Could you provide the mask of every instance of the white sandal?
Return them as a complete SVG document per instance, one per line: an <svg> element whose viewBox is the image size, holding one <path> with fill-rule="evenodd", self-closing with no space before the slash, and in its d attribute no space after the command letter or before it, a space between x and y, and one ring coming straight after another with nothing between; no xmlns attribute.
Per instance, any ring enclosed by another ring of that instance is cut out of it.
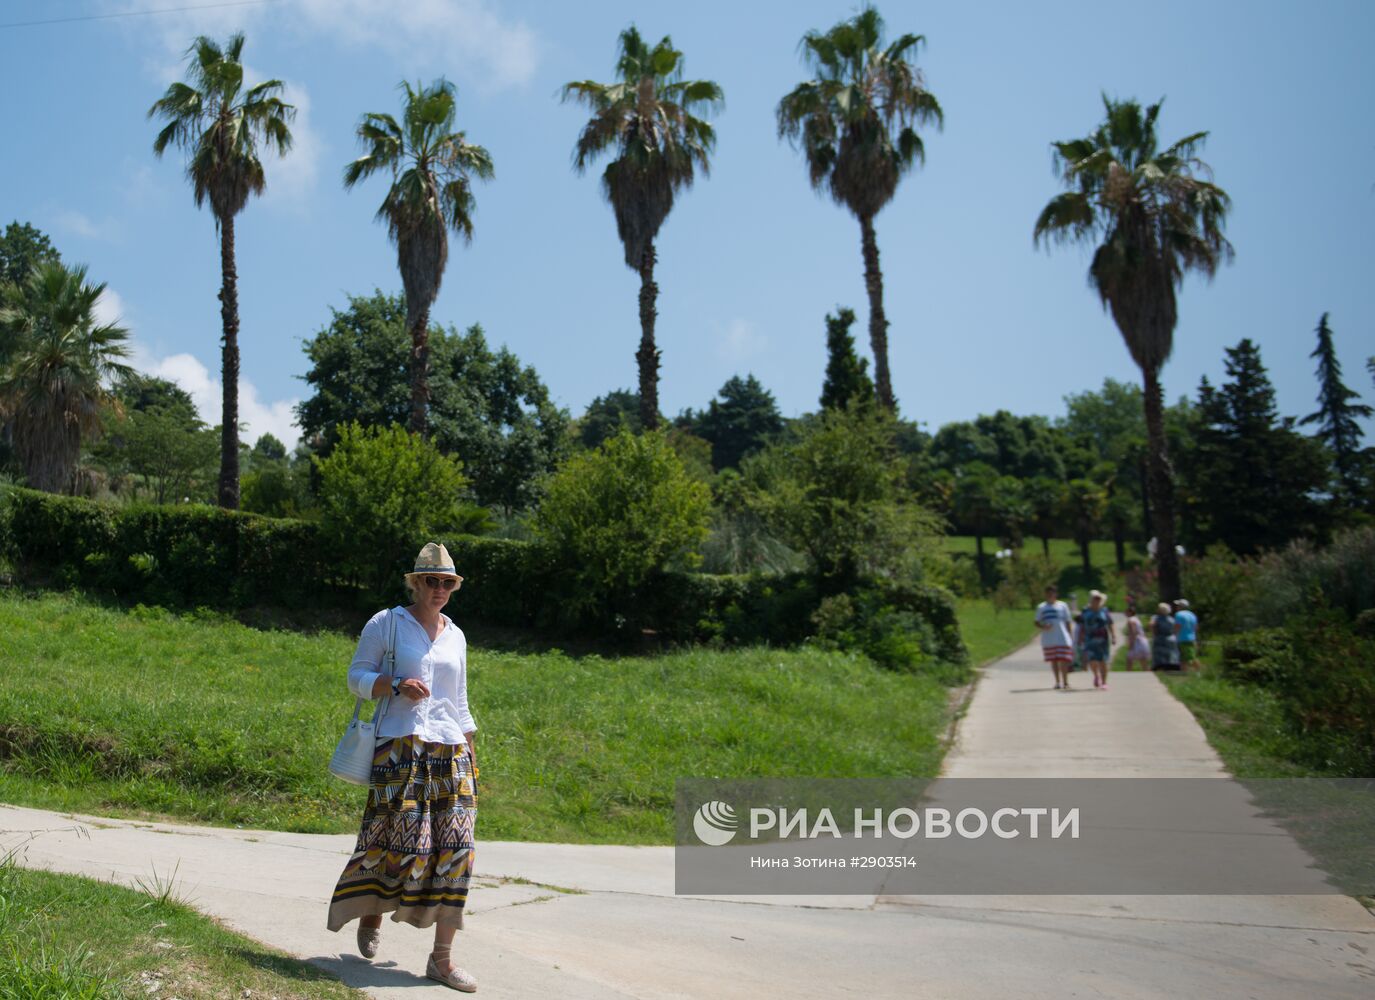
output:
<svg viewBox="0 0 1375 1000"><path fill-rule="evenodd" d="M436 964L433 952L427 962L426 974L427 978L437 981L453 989L469 993L477 991L477 980L466 971L455 965L451 965L448 974L441 973Z"/></svg>

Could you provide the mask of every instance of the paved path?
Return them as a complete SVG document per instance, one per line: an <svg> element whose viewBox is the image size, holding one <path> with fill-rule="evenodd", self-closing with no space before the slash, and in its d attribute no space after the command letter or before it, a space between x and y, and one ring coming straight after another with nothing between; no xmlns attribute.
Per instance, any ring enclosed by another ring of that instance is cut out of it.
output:
<svg viewBox="0 0 1375 1000"><path fill-rule="evenodd" d="M1018 998L1369 998L1375 991L1375 919L1348 897L1055 896L999 897L913 896L705 899L673 896L673 849L479 842L476 878L456 956L480 980L480 996L585 998L857 996L947 999ZM326 899L352 845L352 836L319 836L125 822L0 806L0 848L23 843L27 863L127 882L179 865L178 882L197 905L251 936L309 959L377 997L452 997L452 992L417 977L428 946L428 933L386 923L380 957L370 964L354 956L352 928L335 936L324 929ZM1191 716L1151 674L1114 674L1109 692L1094 692L1086 673L1072 675L1080 690L1056 693L1034 643L986 669L945 768L950 777L1203 776L1229 781ZM582 890L566 893L512 879Z"/></svg>

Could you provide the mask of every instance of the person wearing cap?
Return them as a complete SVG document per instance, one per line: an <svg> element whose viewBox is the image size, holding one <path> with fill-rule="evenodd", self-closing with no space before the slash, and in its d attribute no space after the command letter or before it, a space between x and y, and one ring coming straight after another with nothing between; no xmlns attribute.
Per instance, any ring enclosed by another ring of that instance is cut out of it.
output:
<svg viewBox="0 0 1375 1000"><path fill-rule="evenodd" d="M1150 627L1152 638L1152 670L1180 670L1179 646L1176 634L1176 625L1169 603L1160 602L1157 608L1157 613L1152 617Z"/></svg>
<svg viewBox="0 0 1375 1000"><path fill-rule="evenodd" d="M1175 625L1181 663L1194 670L1200 669L1200 664L1197 655L1197 642L1198 620L1197 615L1190 608L1190 602L1181 598L1173 601Z"/></svg>
<svg viewBox="0 0 1375 1000"><path fill-rule="evenodd" d="M413 603L377 612L364 627L348 673L349 690L366 699L382 699L369 793L356 846L335 887L326 924L334 932L356 918L359 953L368 959L378 954L382 916L423 928L434 927L434 948L427 962L426 977L467 993L476 990L476 980L450 960L455 931L461 928L473 865L478 773L474 751L475 724L468 708L465 636L442 610L462 583L446 547L431 541L422 548L404 582ZM393 621L395 676L386 676L382 666Z"/></svg>
<svg viewBox="0 0 1375 1000"><path fill-rule="evenodd" d="M1084 655L1093 676L1094 688L1107 689L1108 662L1112 646L1116 643L1115 630L1111 615L1105 605L1106 595L1097 589L1090 592L1090 605L1083 611L1081 627L1083 638Z"/></svg>

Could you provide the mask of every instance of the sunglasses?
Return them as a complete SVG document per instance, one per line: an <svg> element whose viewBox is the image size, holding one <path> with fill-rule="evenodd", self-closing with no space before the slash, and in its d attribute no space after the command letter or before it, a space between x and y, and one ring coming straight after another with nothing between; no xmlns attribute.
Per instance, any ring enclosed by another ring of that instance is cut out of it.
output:
<svg viewBox="0 0 1375 1000"><path fill-rule="evenodd" d="M460 586L463 579L462 577L449 577L425 576L423 579L426 585L431 589L437 589L448 590L455 589Z"/></svg>

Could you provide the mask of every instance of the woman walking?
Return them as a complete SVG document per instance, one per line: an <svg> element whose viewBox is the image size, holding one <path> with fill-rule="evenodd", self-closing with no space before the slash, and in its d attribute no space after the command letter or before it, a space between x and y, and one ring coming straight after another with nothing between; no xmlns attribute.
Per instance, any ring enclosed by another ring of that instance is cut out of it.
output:
<svg viewBox="0 0 1375 1000"><path fill-rule="evenodd" d="M1127 617L1125 623L1125 636L1128 647L1127 652L1127 670L1147 669L1151 659L1151 648L1145 636L1145 630L1138 616L1135 604L1130 602L1127 611Z"/></svg>
<svg viewBox="0 0 1375 1000"><path fill-rule="evenodd" d="M1064 602L1058 600L1058 590L1053 584L1045 588L1045 600L1036 608L1035 621L1040 632L1044 659L1051 665L1056 690L1069 690L1068 674L1073 654L1071 630L1072 622L1070 610Z"/></svg>
<svg viewBox="0 0 1375 1000"><path fill-rule="evenodd" d="M1156 614L1151 620L1152 648L1152 670L1180 670L1179 646L1176 634L1176 624L1172 614L1170 605L1162 602L1158 605Z"/></svg>
<svg viewBox="0 0 1375 1000"><path fill-rule="evenodd" d="M1084 656L1092 672L1094 688L1106 689L1108 685L1107 674L1111 648L1116 643L1115 630L1110 613L1105 605L1106 596L1102 591L1092 590L1090 597L1090 606L1083 612L1081 628L1083 637Z"/></svg>
<svg viewBox="0 0 1375 1000"><path fill-rule="evenodd" d="M358 918L358 951L369 959L378 953L382 916L390 912L392 921L435 930L433 950L427 962L426 976L460 991L475 992L477 980L450 960L454 932L461 927L473 864L478 772L472 747L476 726L469 711L466 687L466 638L442 610L462 581L445 546L431 542L424 546L404 581L413 603L378 612L365 626L348 673L349 688L359 697L374 699L390 696L380 722L367 803L355 849L337 883L329 909L327 926L334 932ZM380 673L394 617L395 677Z"/></svg>

